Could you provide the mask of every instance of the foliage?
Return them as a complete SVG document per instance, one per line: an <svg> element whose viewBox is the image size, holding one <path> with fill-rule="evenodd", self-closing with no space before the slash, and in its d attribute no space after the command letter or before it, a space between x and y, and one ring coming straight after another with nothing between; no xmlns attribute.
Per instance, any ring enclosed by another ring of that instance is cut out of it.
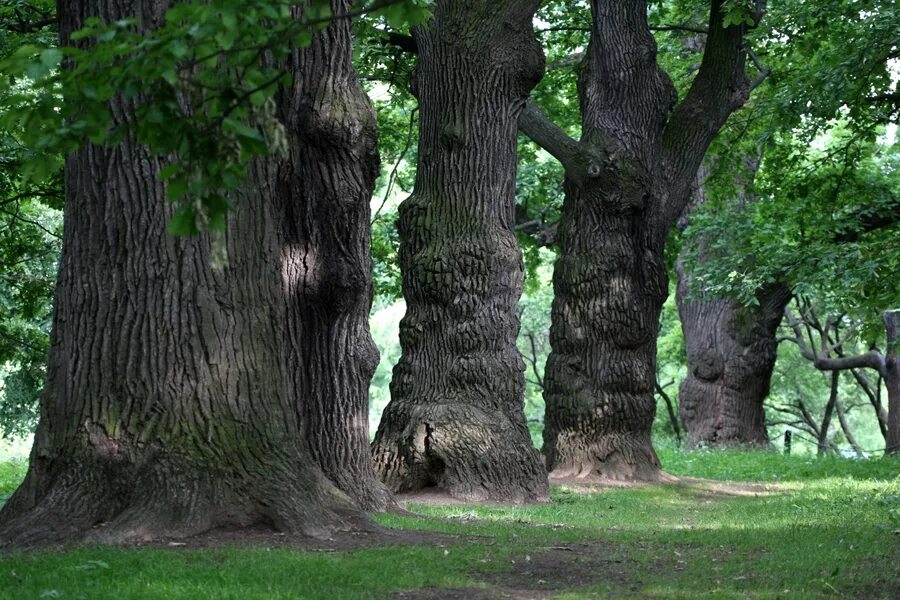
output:
<svg viewBox="0 0 900 600"><path fill-rule="evenodd" d="M227 196L244 182L248 161L254 157L287 152L285 133L277 115L273 97L279 86L291 82L281 65L294 49L309 46L316 30L327 26L330 20L376 11L391 23L424 22L429 14L425 4L416 0L381 0L343 15L332 15L328 0L312 0L299 15L289 5L258 0L216 0L178 4L169 9L159 27L148 31L132 18L109 23L96 18L85 19L84 28L70 36L77 45L57 48L25 44L3 63L4 70L21 75L10 79L11 88L30 82L19 94L11 93L12 107L0 124L7 127L25 113L23 143L37 152L23 166L25 176L37 181L57 171L59 157L87 142L114 145L130 135L167 161L159 176L166 182L166 199L178 205L169 224L171 233L183 236L205 230L222 231L231 204ZM113 117L107 103L117 95L134 107L128 117Z"/></svg>
<svg viewBox="0 0 900 600"><path fill-rule="evenodd" d="M754 92L746 109L735 115L713 150L713 174L704 184L710 200L701 212L693 214L687 240L696 274L693 281L709 293L736 297L746 304L755 304L757 290L776 280L787 283L795 292L814 298L826 311L849 312L870 322L870 333L878 328L876 314L900 301L900 286L885 274L896 272L900 255L895 241L900 211L897 146L893 135L884 125L896 122L900 105L891 64L897 57L897 5L866 0L831 0L813 3L799 1L774 4L753 37L754 62L765 66L770 75ZM734 190L747 157L763 157L752 191L756 198L752 208L734 209L744 201ZM698 265L696 244L698 240L713 240L710 259Z"/></svg>
<svg viewBox="0 0 900 600"><path fill-rule="evenodd" d="M37 398L43 384L52 308L51 300L55 282L56 265L61 243L62 222L60 209L62 205L62 184L58 171L47 180L36 184L22 177L22 166L33 153L24 142L25 135L24 122L19 118L9 118L0 129L0 437L26 433L32 429L37 420ZM53 2L0 1L0 60L9 57L24 44L53 44L55 15ZM0 89L0 106L8 107L11 102L9 89ZM16 88L15 94L24 93L24 88ZM3 108L5 118L9 109Z"/></svg>
<svg viewBox="0 0 900 600"><path fill-rule="evenodd" d="M871 322L870 334L878 335L881 311L900 302L900 281L884 275L900 270L900 247L897 242L900 220L892 216L900 209L900 147L851 140L838 128L822 139L820 150L803 148L801 140L787 137L767 155L757 177L755 202L748 208L736 211L715 202L693 215L688 236L695 241L700 232L705 232L707 257L700 265L694 260L695 281L710 293L734 296L746 304L755 304L757 290L776 281L785 281L796 293L815 298L825 311L850 312ZM883 215L888 219L884 225L867 229Z"/></svg>

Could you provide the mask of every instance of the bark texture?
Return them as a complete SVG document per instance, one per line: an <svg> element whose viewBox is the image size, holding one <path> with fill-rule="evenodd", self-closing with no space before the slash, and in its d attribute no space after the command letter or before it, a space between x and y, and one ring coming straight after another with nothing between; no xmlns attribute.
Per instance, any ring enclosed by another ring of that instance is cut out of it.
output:
<svg viewBox="0 0 900 600"><path fill-rule="evenodd" d="M768 441L763 403L768 394L777 355L776 333L791 294L787 287L775 284L758 292L759 306L746 307L731 299L691 299L690 278L681 260L677 265L678 279L677 298L687 354L688 373L679 390L679 412L686 431L688 448L703 445L718 447L741 445L766 446Z"/></svg>
<svg viewBox="0 0 900 600"><path fill-rule="evenodd" d="M663 253L666 236L690 198L692 183L711 140L731 112L743 104L750 87L744 71L743 26L722 27L721 1L711 1L709 32L700 69L686 96L672 111L676 96L672 83L657 64L655 43L648 27L646 2L638 0L593 0L591 37L579 78L582 124L582 139L574 142L531 105L519 120L525 133L561 160L566 170L566 196L557 239L561 253L554 272L555 299L552 307L551 352L546 369L544 449L551 478L604 479L657 479L662 472L651 442L651 428L655 411L654 388L657 322L668 288Z"/></svg>
<svg viewBox="0 0 900 600"><path fill-rule="evenodd" d="M265 524L283 531L325 535L333 528L363 522L353 503L324 477L303 443L295 408L287 391L283 347L285 310L281 287L279 232L270 189L257 189L239 202L225 240L231 266L220 272L210 269L210 239L174 239L167 235L166 224L170 211L157 176L161 164L142 147L128 139L114 149L87 146L67 159L64 243L57 285L47 384L41 402L41 415L26 480L0 512L0 545L64 541L116 542L163 537L184 537L214 528ZM111 20L135 16L148 27L160 20L165 2L61 1L59 11L63 44L89 15ZM134 106L116 98L110 103L114 121L123 122Z"/></svg>
<svg viewBox="0 0 900 600"><path fill-rule="evenodd" d="M279 93L279 115L287 130L290 158L278 162L270 184L283 211L283 240L282 259L288 323L286 343L292 396L299 412L304 435L313 456L329 478L367 510L381 510L394 503L386 487L375 477L369 443L368 389L379 355L369 332L368 318L373 294L370 252L370 202L379 164L374 110L352 67L352 20L340 17L316 34L310 46L294 53L287 67L293 74L293 85ZM350 13L352 0L332 0L332 15Z"/></svg>
<svg viewBox="0 0 900 600"><path fill-rule="evenodd" d="M377 471L392 490L403 491L433 486L463 500L537 501L547 499L546 473L529 436L523 410L524 364L515 344L519 324L515 307L523 285L522 257L513 231L517 118L529 92L542 74L543 58L531 26L537 0L478 0L466 3L439 0L431 24L414 32L420 58L412 89L421 103L419 157L415 191L399 208L400 258L407 311L400 328L402 354L391 383L392 399L384 413L373 447Z"/></svg>

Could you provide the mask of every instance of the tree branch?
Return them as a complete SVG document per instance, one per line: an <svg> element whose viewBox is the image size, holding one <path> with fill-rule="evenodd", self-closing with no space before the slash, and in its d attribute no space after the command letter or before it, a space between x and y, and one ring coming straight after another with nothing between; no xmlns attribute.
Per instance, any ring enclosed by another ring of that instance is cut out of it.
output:
<svg viewBox="0 0 900 600"><path fill-rule="evenodd" d="M585 56L585 52L576 52L558 60L548 62L546 66L546 70L550 70L569 67L579 65L583 60Z"/></svg>
<svg viewBox="0 0 900 600"><path fill-rule="evenodd" d="M518 123L520 131L562 163L563 167L568 170L572 167L578 154L578 142L568 135L543 113L530 98L526 103L520 115Z"/></svg>
<svg viewBox="0 0 900 600"><path fill-rule="evenodd" d="M668 175L671 190L666 204L662 209L660 226L667 230L682 212L690 197L690 187L711 142L732 112L743 105L750 92L750 83L745 70L746 50L743 38L748 27L744 24L724 27L723 0L710 0L709 29L699 71L685 97L675 108L663 134L663 161Z"/></svg>

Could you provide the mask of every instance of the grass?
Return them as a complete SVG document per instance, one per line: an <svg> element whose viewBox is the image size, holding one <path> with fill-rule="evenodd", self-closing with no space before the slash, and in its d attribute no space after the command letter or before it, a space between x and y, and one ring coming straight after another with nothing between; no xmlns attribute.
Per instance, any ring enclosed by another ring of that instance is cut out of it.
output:
<svg viewBox="0 0 900 600"><path fill-rule="evenodd" d="M24 477L27 469L27 462L23 460L8 460L10 461L0 462L0 505L2 505L13 492Z"/></svg>
<svg viewBox="0 0 900 600"><path fill-rule="evenodd" d="M884 459L861 461L833 458L786 457L773 453L663 451L660 456L668 472L679 475L767 483L770 490L747 484L724 486L692 484L605 489L590 495L555 487L552 504L522 507L474 506L412 506L415 516L381 515L376 518L386 527L435 531L466 536L443 546L391 546L340 552L321 552L257 548L118 550L99 548L8 555L0 559L0 598L172 598L260 599L279 598L391 598L403 590L431 589L431 598L445 598L449 588L475 588L462 597L483 597L515 591L526 597L768 598L900 598L900 461ZM22 464L0 464L0 495L22 476Z"/></svg>

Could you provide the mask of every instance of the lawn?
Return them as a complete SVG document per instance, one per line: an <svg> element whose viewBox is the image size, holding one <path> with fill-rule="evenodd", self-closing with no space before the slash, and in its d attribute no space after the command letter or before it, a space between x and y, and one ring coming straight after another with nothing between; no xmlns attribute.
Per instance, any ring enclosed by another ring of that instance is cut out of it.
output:
<svg viewBox="0 0 900 600"><path fill-rule="evenodd" d="M695 480L675 484L585 491L554 487L552 504L522 507L410 505L411 515L380 515L376 519L388 529L435 532L434 537L419 535L418 542L342 550L325 545L300 550L263 542L254 547L121 549L95 548L10 554L0 558L0 598L170 599L385 598L541 598L641 597L658 598L899 598L900 594L900 460L785 457L774 453L664 451L661 457L668 472L685 477L733 480L727 484ZM23 475L23 463L0 463L0 501Z"/></svg>

